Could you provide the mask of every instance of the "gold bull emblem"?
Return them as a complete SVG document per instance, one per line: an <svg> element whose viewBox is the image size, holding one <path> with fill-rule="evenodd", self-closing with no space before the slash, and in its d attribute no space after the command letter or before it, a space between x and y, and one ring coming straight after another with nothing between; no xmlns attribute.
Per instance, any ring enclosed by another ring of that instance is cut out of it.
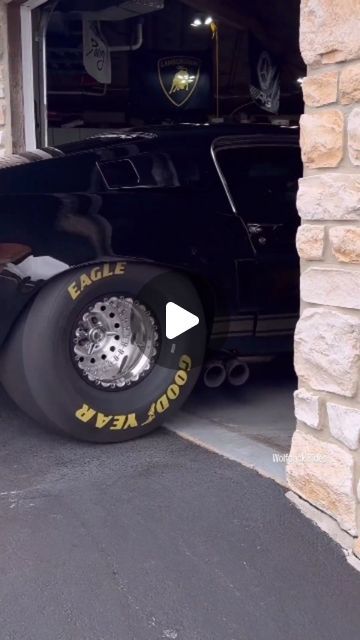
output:
<svg viewBox="0 0 360 640"><path fill-rule="evenodd" d="M191 75L188 70L184 68L176 72L172 82L172 85L169 93L171 95L179 91L189 91L189 87L192 82Z"/></svg>
<svg viewBox="0 0 360 640"><path fill-rule="evenodd" d="M202 61L198 58L187 56L170 56L158 59L157 65L159 81L162 89L167 99L176 107L181 107L188 102L196 89L199 81Z"/></svg>

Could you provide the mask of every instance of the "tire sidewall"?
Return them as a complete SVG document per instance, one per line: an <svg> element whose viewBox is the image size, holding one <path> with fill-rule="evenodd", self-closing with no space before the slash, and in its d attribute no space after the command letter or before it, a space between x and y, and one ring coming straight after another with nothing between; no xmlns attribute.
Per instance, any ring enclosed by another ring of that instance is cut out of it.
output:
<svg viewBox="0 0 360 640"><path fill-rule="evenodd" d="M77 438L97 442L118 442L144 435L160 425L181 407L191 392L198 378L205 349L206 337L204 333L205 322L199 296L190 281L180 274L167 271L152 265L124 263L124 271L116 274L116 262L110 262L106 268L102 265L91 265L68 272L46 286L37 297L29 314L23 334L24 363L25 373L33 398L49 423ZM110 391L93 386L82 376L73 361L71 337L74 326L85 310L95 301L111 295L130 296L145 304L154 316L158 327L161 347L159 357L151 372L142 380L126 390ZM165 334L166 316L165 311L167 302L174 301L181 306L189 308L200 317L200 325L172 340L167 340ZM81 289L80 283L88 280L91 282ZM103 277L92 280L95 273Z"/></svg>

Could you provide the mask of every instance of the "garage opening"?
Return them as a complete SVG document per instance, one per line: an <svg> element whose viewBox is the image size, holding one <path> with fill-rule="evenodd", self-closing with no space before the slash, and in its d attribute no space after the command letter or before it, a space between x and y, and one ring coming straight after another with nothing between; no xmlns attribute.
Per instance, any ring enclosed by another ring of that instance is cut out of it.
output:
<svg viewBox="0 0 360 640"><path fill-rule="evenodd" d="M303 107L301 82L306 70L298 47L300 0L292 0L284 7L281 0L273 2L271 10L260 1L178 0L127 0L115 2L111 0L59 0L42 6L33 12L34 32L36 37L37 65L35 70L38 137L44 136L41 127L48 125L49 142L63 142L100 130L164 122L209 122L213 121L260 122L297 126ZM181 75L174 79L179 85L166 87L175 57L180 67L185 58L191 84L183 99L181 90ZM46 78L42 81L41 62L41 37L45 36L46 58ZM40 92L46 89L47 121L41 123L41 110L44 97Z"/></svg>
<svg viewBox="0 0 360 640"><path fill-rule="evenodd" d="M33 12L36 63L35 84L37 144L57 146L121 128L180 123L205 124L265 124L297 129L303 106L301 83L306 71L299 50L299 22L300 0L274 0L270 6L261 0L125 0L121 2L89 0L61 0L40 7ZM300 151L296 155L292 149L250 146L244 150L220 141L214 156L233 210L241 214L257 256L258 269L256 280L251 273L243 294L249 295L249 313L247 318L235 316L230 321L230 332L234 340L223 343L222 348L209 354L202 382L180 415L172 421L172 429L214 448L222 444L233 451L239 449L243 461L272 476L284 479L284 454L288 453L295 425L292 396L296 383L292 362L293 333L299 312L299 264L295 246L296 229L299 222L295 205L298 178L301 172ZM257 338L256 349L245 347L246 357L239 358L234 344L239 337L250 341L254 334ZM260 311L253 313L252 304L260 296L262 301ZM220 336L221 318L217 322Z"/></svg>

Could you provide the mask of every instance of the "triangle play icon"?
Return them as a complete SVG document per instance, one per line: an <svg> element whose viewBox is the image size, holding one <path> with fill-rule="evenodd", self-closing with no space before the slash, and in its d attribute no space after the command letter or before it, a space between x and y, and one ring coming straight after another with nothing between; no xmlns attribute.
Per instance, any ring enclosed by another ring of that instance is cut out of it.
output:
<svg viewBox="0 0 360 640"><path fill-rule="evenodd" d="M185 309L174 303L168 303L166 306L166 337L171 340L183 334L199 324L200 321L198 317Z"/></svg>

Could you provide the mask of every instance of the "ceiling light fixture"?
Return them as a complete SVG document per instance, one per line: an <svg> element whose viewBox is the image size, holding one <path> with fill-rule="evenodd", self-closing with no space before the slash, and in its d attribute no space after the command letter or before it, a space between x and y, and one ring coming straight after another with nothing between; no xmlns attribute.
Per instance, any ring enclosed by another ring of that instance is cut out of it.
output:
<svg viewBox="0 0 360 640"><path fill-rule="evenodd" d="M197 28L202 26L203 25L202 20L201 18L197 17L196 17L191 24L192 27Z"/></svg>
<svg viewBox="0 0 360 640"><path fill-rule="evenodd" d="M211 15L204 14L196 15L190 25L195 28L202 28L202 27L210 29L214 45L215 73L215 86L216 108L216 118L218 119L220 116L220 98L219 94L220 74L220 47L218 23L216 21Z"/></svg>
<svg viewBox="0 0 360 640"><path fill-rule="evenodd" d="M204 16L196 15L191 23L191 26L197 28L202 27L209 26L214 22L212 17L208 15L204 15Z"/></svg>

